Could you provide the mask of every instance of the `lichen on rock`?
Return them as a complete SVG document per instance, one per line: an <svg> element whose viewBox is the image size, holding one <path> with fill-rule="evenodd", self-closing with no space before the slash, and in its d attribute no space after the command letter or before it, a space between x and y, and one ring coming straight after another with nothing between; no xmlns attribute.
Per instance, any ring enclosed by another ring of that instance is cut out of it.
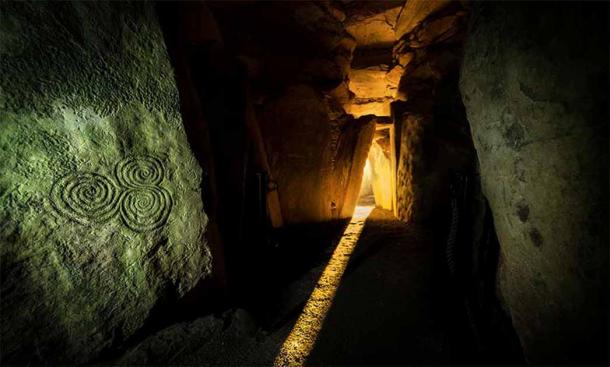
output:
<svg viewBox="0 0 610 367"><path fill-rule="evenodd" d="M0 72L3 76L0 86L0 186L1 326L3 363L80 363L92 360L100 351L124 340L141 328L153 307L169 295L179 298L210 272L210 255L204 236L207 220L201 197L201 169L189 148L179 112L178 93L160 29L151 3L15 3L3 2L0 13Z"/></svg>

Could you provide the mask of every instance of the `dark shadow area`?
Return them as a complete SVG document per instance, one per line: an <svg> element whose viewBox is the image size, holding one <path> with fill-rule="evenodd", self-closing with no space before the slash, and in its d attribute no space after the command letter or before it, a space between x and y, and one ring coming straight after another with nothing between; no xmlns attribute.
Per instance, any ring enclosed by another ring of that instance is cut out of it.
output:
<svg viewBox="0 0 610 367"><path fill-rule="evenodd" d="M294 322L313 287L317 279L314 275L313 281L301 280L318 267L323 267L330 257L347 225L350 220L339 220L331 222L294 224L286 226L272 233L268 242L252 246L256 251L245 252L240 269L241 283L235 285L231 292L210 290L204 281L179 300L174 294L168 294L152 310L143 327L133 336L108 347L92 364L107 363L114 360L131 348L142 342L145 338L175 324L192 321L208 315L213 315L218 318L226 319L233 309L244 309L257 325L268 333L277 332ZM294 305L283 298L293 290L289 287L294 283L301 284L305 287L295 297L300 300ZM209 298L203 308L200 299L203 293Z"/></svg>
<svg viewBox="0 0 610 367"><path fill-rule="evenodd" d="M461 364L494 365L523 365L525 361L520 343L511 321L502 308L496 292L499 246L489 206L480 190L479 176L453 173L451 177L450 201L446 211L447 216L436 223L434 246L435 291L437 299L436 306L442 321L448 327L453 363ZM444 230L439 227L439 223L445 223Z"/></svg>
<svg viewBox="0 0 610 367"><path fill-rule="evenodd" d="M437 225L408 225L399 221L388 211L375 209L368 218L317 342L307 363L314 365L410 365L414 364L439 365L447 364L468 365L520 365L525 364L516 334L501 308L494 291L498 243L493 237L493 224L487 215L484 234L485 240L478 254L472 255L474 245L468 242L468 221L448 221L456 227ZM471 275L465 275L470 255L479 260L478 271ZM464 201L460 200L459 213L466 215Z"/></svg>
<svg viewBox="0 0 610 367"><path fill-rule="evenodd" d="M273 234L273 239L266 251L253 254L248 258L249 266L244 269L249 275L239 293L239 306L247 309L259 318L264 328L272 327L277 321L274 312L280 303L279 298L286 287L297 280L315 267L325 264L329 259L341 236L349 220L338 220L333 222L315 223L306 223L291 225L285 227Z"/></svg>
<svg viewBox="0 0 610 367"><path fill-rule="evenodd" d="M436 313L433 283L433 234L423 226L411 226L399 221L388 211L375 209L368 218L351 258L315 347L307 362L312 365L400 365L423 364L447 364L451 362L446 337L447 331Z"/></svg>

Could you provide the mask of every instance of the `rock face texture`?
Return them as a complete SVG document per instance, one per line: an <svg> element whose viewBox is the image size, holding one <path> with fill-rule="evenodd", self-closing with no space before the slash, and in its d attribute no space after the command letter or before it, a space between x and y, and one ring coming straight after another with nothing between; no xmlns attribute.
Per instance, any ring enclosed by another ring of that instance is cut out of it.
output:
<svg viewBox="0 0 610 367"><path fill-rule="evenodd" d="M243 2L237 7L234 3L213 2L208 5L218 23L226 48L237 56L247 71L247 83L250 89L257 121L260 128L271 175L276 184L284 223L318 222L350 217L355 205L360 186L360 178L374 130L374 122L370 118L358 119L346 112L345 107L352 97L348 76L356 41L346 30L342 22L345 18L344 12L332 2Z"/></svg>
<svg viewBox="0 0 610 367"><path fill-rule="evenodd" d="M379 116L391 116L390 104L393 100L396 90L397 78L401 74L395 69L390 69L392 62L392 48L396 40L394 29L399 15L405 1L384 1L382 2L353 2L344 4L346 16L344 23L346 30L353 36L357 43L351 70L349 74L349 87L354 96L345 106L347 111L357 117L372 114Z"/></svg>
<svg viewBox="0 0 610 367"><path fill-rule="evenodd" d="M142 327L153 308L165 300L181 296L209 273L210 256L204 236L207 220L200 191L201 169L189 149L179 112L178 96L162 36L152 6L145 3L21 3L3 2L0 11L1 46L0 53L0 170L1 326L3 363L58 364L84 363L96 357L100 351L121 342Z"/></svg>
<svg viewBox="0 0 610 367"><path fill-rule="evenodd" d="M501 247L501 260L498 279L500 292L518 333L528 361L533 364L592 363L608 363L608 109L608 17L607 4L560 4L550 7L539 4L499 3L477 3L461 75L461 88L480 164L483 190L490 203Z"/></svg>
<svg viewBox="0 0 610 367"><path fill-rule="evenodd" d="M426 19L429 15L434 13L448 5L451 1L447 0L428 0L426 1L407 1L404 6L396 23L395 30L397 38L401 38L406 34L411 32Z"/></svg>
<svg viewBox="0 0 610 367"><path fill-rule="evenodd" d="M211 315L188 322L175 324L150 336L116 360L109 363L113 365L126 366L143 365L204 366L218 366L269 365L276 351L273 345L279 343L284 335L270 337L261 330L257 329L257 324L250 314L243 309L225 311L220 317Z"/></svg>
<svg viewBox="0 0 610 367"><path fill-rule="evenodd" d="M396 65L401 71L392 108L396 124L398 153L397 174L397 215L404 221L425 221L441 212L448 199L449 176L451 172L469 172L473 170L474 151L457 85L462 48L466 27L467 9L459 2L435 1L408 1L396 25L397 36L401 36L393 49Z"/></svg>
<svg viewBox="0 0 610 367"><path fill-rule="evenodd" d="M390 1L362 3L354 2L344 4L345 12L346 16L344 22L346 29L356 40L359 48L377 49L391 48L396 39L394 30L396 22L405 2L401 0L392 0Z"/></svg>
<svg viewBox="0 0 610 367"><path fill-rule="evenodd" d="M424 216L423 211L429 203L422 200L425 196L424 190L429 186L425 185L421 180L425 175L423 142L424 136L424 128L426 121L424 116L412 113L410 113L402 120L400 138L400 151L397 175L397 184L399 188L397 196L398 217L406 221L410 221L419 219L415 215Z"/></svg>
<svg viewBox="0 0 610 367"><path fill-rule="evenodd" d="M390 128L378 129L372 143L369 153L370 174L372 182L371 183L376 205L384 209L389 210L393 210L393 194L392 189L394 188L392 184L393 176L391 154L393 154L390 144L390 140L392 136L390 132Z"/></svg>
<svg viewBox="0 0 610 367"><path fill-rule="evenodd" d="M311 87L304 85L297 85L287 90L280 98L266 102L262 121L263 131L267 144L271 169L277 180L284 218L288 223L311 222L350 217L355 206L360 187L361 175L374 131L374 122L371 118L356 120L349 118L330 121L328 117L328 108L321 94Z"/></svg>

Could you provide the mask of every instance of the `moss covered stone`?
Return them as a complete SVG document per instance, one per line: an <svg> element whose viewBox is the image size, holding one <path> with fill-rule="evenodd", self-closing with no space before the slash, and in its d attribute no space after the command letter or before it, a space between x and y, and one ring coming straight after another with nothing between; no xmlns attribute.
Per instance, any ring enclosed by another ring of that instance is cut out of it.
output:
<svg viewBox="0 0 610 367"><path fill-rule="evenodd" d="M0 12L0 165L1 344L3 362L62 363L85 362L96 357L100 351L134 334L144 323L152 308L168 295L180 297L210 272L210 255L204 236L207 221L201 198L201 170L189 147L179 113L178 95L164 42L152 5L148 3L42 3L2 2Z"/></svg>

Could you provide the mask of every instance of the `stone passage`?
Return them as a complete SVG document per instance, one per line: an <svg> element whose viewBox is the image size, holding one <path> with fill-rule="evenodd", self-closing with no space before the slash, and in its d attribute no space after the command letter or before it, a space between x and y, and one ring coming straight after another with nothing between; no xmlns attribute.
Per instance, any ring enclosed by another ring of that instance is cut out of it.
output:
<svg viewBox="0 0 610 367"><path fill-rule="evenodd" d="M368 216L373 209L373 206L357 206L354 214L342 237L320 277L317 284L292 330L284 342L274 362L274 366L278 367L293 366L304 366L309 354L314 347L327 315L332 305L343 275L347 267L351 255L355 248Z"/></svg>
<svg viewBox="0 0 610 367"><path fill-rule="evenodd" d="M115 169L116 178L118 185L112 177L94 172L73 172L57 180L51 189L50 198L53 206L58 213L78 223L85 224L93 224L104 223L111 219L119 212L124 224L133 231L142 232L154 230L163 226L166 222L171 211L173 201L169 191L160 186L165 174L163 165L158 158L151 156L130 156L117 163Z"/></svg>

